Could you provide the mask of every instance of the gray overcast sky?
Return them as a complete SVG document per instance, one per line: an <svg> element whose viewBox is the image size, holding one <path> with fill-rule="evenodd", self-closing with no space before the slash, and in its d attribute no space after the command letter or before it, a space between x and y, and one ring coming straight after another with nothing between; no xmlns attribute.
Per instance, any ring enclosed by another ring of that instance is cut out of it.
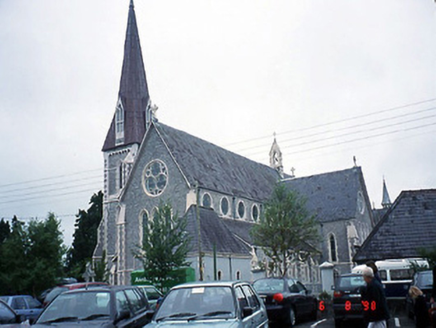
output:
<svg viewBox="0 0 436 328"><path fill-rule="evenodd" d="M295 166L297 177L352 167L354 155L363 169L370 198L378 207L381 201L382 176L386 177L392 200L404 189L436 188L435 166L436 162L436 3L432 0L188 0L135 0L135 7L148 82L152 101L159 106L158 115L160 121L264 163L268 163L268 154L274 131L284 154L285 172ZM116 105L127 20L128 0L0 0L0 147L2 154L0 164L0 217L45 217L49 210L61 216L67 245L71 242L75 214L79 208L86 209L92 193L101 189L103 158L100 151Z"/></svg>

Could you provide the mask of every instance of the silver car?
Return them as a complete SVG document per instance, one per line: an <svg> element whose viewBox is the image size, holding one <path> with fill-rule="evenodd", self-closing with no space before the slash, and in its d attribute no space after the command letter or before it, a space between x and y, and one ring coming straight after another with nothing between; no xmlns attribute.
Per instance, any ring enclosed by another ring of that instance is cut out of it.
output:
<svg viewBox="0 0 436 328"><path fill-rule="evenodd" d="M145 327L149 328L154 327L158 328L169 327L175 328L177 327L208 326L212 327L253 328L268 328L268 319L266 309L264 304L250 284L246 282L222 282L205 282L189 283L177 286L171 289L161 304L154 316L152 322Z"/></svg>

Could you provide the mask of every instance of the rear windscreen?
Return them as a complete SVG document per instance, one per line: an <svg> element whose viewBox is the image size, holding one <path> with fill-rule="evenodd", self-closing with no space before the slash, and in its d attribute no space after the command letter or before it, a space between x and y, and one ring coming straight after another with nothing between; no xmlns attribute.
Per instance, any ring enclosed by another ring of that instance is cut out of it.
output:
<svg viewBox="0 0 436 328"><path fill-rule="evenodd" d="M342 288L348 289L346 288L353 288L351 289L358 287L363 286L365 283L362 276L352 276L348 277L341 277L340 279L339 286L342 290Z"/></svg>

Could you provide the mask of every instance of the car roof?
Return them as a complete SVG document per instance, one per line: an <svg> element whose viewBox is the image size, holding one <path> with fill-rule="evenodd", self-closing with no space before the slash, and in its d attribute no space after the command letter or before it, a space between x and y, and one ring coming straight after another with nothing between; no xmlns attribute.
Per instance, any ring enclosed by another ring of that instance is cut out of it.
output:
<svg viewBox="0 0 436 328"><path fill-rule="evenodd" d="M77 283L65 284L57 286L54 288L59 287L75 288L79 288L78 286L95 285L108 285L107 283L103 282L87 282L89 283L83 282L79 282Z"/></svg>
<svg viewBox="0 0 436 328"><path fill-rule="evenodd" d="M124 290L129 289L133 289L137 288L137 286L123 285L106 285L108 286L103 286L93 287L88 289L86 288L79 288L70 290L63 293L64 294L71 294L85 292L106 292Z"/></svg>
<svg viewBox="0 0 436 328"><path fill-rule="evenodd" d="M171 290L176 289L185 288L206 287L232 287L239 284L249 284L249 282L243 281L199 281L197 282L190 282L178 285L172 288Z"/></svg>

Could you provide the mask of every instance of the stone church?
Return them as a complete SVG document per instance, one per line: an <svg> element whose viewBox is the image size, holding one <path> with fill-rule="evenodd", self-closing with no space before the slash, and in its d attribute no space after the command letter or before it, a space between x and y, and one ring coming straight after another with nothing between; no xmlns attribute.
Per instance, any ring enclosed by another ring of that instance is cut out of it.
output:
<svg viewBox="0 0 436 328"><path fill-rule="evenodd" d="M250 229L262 216L264 203L269 198L276 183L283 183L290 189L298 192L306 198L309 211L317 217L322 240L319 245L314 245L319 255L306 260L292 259L290 274L313 286L319 283L319 264L327 261L333 263L338 273L350 271L356 246L361 245L371 230L374 224L369 200L361 168L356 166L339 171L299 178L284 174L281 151L275 139L271 149L269 166L256 162L177 129L157 121L155 114L157 107L151 103L138 32L133 2L130 1L123 63L119 91L114 114L102 149L104 157L104 195L103 218L98 229L98 242L93 255L94 260L101 259L105 252L111 284L129 284L131 271L141 269L142 265L133 253L142 242L143 227L153 216L153 212L161 201L170 202L175 213L187 219L187 231L191 238L191 251L187 258L199 279L201 266L204 280L214 280L213 254L215 249L217 278L221 280L238 279L250 280L267 275L268 260L262 254L259 248L252 244ZM199 248L202 254L202 264L199 263Z"/></svg>

